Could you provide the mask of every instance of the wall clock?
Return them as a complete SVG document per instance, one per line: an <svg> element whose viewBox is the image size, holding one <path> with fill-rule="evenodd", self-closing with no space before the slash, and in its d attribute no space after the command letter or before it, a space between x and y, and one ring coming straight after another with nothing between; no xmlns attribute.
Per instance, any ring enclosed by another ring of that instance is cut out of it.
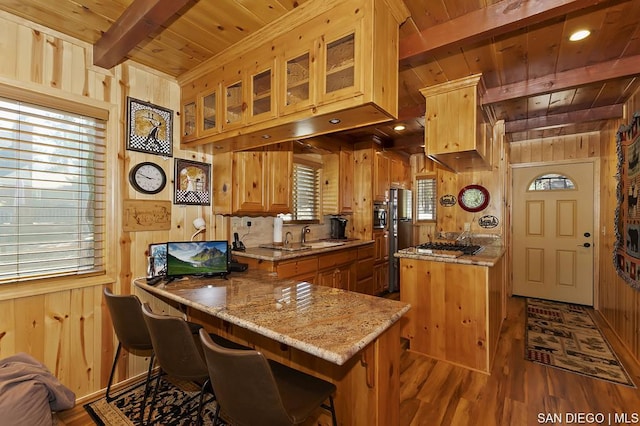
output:
<svg viewBox="0 0 640 426"><path fill-rule="evenodd" d="M133 167L130 171L129 176L129 180L133 188L137 191L146 194L156 194L163 190L166 185L167 181L166 175L163 169L157 164L150 162L142 162Z"/></svg>
<svg viewBox="0 0 640 426"><path fill-rule="evenodd" d="M467 185L459 193L458 198L458 202L465 211L472 212L478 212L485 209L488 206L490 197L487 189L479 185Z"/></svg>

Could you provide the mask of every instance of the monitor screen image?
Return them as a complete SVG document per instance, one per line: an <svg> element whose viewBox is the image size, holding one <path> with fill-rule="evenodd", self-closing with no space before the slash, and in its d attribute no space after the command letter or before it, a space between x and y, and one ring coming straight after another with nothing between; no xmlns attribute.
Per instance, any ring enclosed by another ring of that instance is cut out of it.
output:
<svg viewBox="0 0 640 426"><path fill-rule="evenodd" d="M228 245L227 241L187 241L183 242L171 242L167 243L167 276L200 275L208 276L211 275L224 275L228 274Z"/></svg>

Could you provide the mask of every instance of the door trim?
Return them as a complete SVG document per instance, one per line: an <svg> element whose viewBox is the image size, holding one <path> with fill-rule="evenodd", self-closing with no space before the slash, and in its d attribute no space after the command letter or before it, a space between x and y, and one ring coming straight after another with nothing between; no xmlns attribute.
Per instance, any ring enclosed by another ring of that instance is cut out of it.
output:
<svg viewBox="0 0 640 426"><path fill-rule="evenodd" d="M608 224L601 223L601 218L600 205L601 201L600 192L600 175L601 163L599 157L586 158L552 161L523 163L509 164L510 184L510 195L514 198L513 177L512 169L569 164L588 163L592 163L594 171L594 209L593 213L594 221L594 250L593 309L599 309L600 259L600 236L606 234ZM511 276L509 282L509 295L513 296L513 261L514 263L513 243L508 248L511 260ZM513 236L513 200L510 198L508 210L511 220L509 233ZM612 228L615 224L609 224Z"/></svg>

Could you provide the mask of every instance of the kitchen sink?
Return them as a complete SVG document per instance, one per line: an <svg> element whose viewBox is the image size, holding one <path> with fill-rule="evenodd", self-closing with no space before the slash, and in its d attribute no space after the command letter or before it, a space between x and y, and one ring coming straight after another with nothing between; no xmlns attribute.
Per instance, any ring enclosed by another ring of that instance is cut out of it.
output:
<svg viewBox="0 0 640 426"><path fill-rule="evenodd" d="M312 247L298 243L294 243L286 246L285 245L265 244L258 246L261 248L265 248L274 250L289 251L293 252L297 251L308 250L312 249Z"/></svg>
<svg viewBox="0 0 640 426"><path fill-rule="evenodd" d="M302 246L307 246L314 249L331 247L340 246L346 244L343 242L321 241L316 241L312 242L305 242Z"/></svg>

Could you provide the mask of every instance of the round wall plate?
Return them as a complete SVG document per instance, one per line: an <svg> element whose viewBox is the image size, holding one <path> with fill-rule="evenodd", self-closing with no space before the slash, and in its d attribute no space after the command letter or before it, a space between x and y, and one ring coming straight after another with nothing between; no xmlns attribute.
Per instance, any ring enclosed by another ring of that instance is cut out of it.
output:
<svg viewBox="0 0 640 426"><path fill-rule="evenodd" d="M459 193L458 198L458 202L465 211L472 212L478 212L485 209L489 205L490 196L487 189L480 185L467 185Z"/></svg>

